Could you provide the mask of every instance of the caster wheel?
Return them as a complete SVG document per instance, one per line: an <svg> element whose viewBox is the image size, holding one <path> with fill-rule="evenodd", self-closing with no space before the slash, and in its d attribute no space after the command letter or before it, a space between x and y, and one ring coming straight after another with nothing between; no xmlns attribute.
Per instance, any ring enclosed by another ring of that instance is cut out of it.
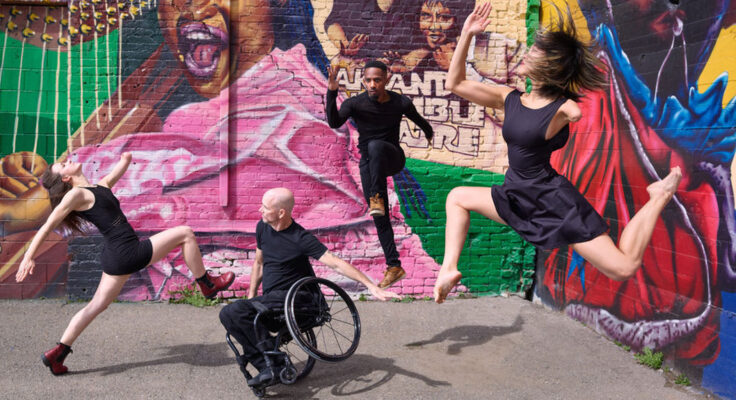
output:
<svg viewBox="0 0 736 400"><path fill-rule="evenodd" d="M297 377L297 373L296 368L295 369L292 365L281 370L280 375L280 379L283 384L292 384L296 381Z"/></svg>

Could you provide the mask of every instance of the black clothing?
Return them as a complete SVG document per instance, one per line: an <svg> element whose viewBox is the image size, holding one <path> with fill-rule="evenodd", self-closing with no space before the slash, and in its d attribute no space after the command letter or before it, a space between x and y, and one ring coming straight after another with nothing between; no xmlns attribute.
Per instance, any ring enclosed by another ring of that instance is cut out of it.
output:
<svg viewBox="0 0 736 400"><path fill-rule="evenodd" d="M561 98L539 109L531 109L524 106L520 101L521 92L513 91L507 95L505 102L505 119L502 131L504 139L508 145L509 169L506 174L503 186L492 186L492 197L499 216L526 240L541 248L550 249L573 243L588 241L606 232L608 228L606 223L585 198L565 177L558 174L550 164L551 153L563 147L569 136L568 124L550 140L546 140L545 135L549 124L559 108L567 99Z"/></svg>
<svg viewBox="0 0 736 400"><path fill-rule="evenodd" d="M103 236L105 245L101 255L103 271L110 275L125 275L134 273L144 268L150 263L153 251L151 243L149 239L141 241L127 220L120 207L120 203L109 188L97 185L98 186L82 187L92 192L95 198L93 206L88 210L78 212L81 217L95 225Z"/></svg>
<svg viewBox="0 0 736 400"><path fill-rule="evenodd" d="M257 311L251 302L258 301L271 310L277 310L273 316L282 314L284 301L289 288L298 280L307 276L315 276L308 257L320 259L328 249L317 238L294 221L289 227L281 231L276 231L263 221L259 221L256 228L257 248L261 250L263 258L263 295L249 300L239 300L224 307L220 313L220 320L227 331L242 344L244 356L261 372L266 366L262 351L273 350L273 343L268 340L259 344L258 338L270 338L269 331L276 332L283 326L283 321L272 318L263 318L264 323L254 327L254 321ZM295 300L297 304L317 303L320 297L305 295Z"/></svg>
<svg viewBox="0 0 736 400"><path fill-rule="evenodd" d="M225 329L243 346L243 356L261 372L266 366L262 352L275 349L269 331L275 332L284 326L284 321L274 318L282 314L285 300L288 290L275 290L247 300L239 300L224 307L219 314L220 320ZM257 301L275 312L268 316L259 318L258 327L253 324L258 311L251 302ZM313 300L309 299L295 299L299 305Z"/></svg>
<svg viewBox="0 0 736 400"><path fill-rule="evenodd" d="M409 98L389 90L389 101L381 103L373 99L365 92L344 101L338 111L337 106L337 91L328 90L326 97L326 114L330 128L339 128L351 117L357 126L359 134L358 146L361 156L360 165L361 183L366 203L374 194L379 194L386 206L388 199L386 178L401 171L405 164L405 155L400 146L400 125L404 114L424 131L426 136L430 138L434 135L432 127L418 112ZM385 257L388 266L401 266L388 211L385 206L385 216L374 217L374 222Z"/></svg>
<svg viewBox="0 0 736 400"><path fill-rule="evenodd" d="M373 217L380 243L384 253L387 266L401 266L399 255L396 247L388 209L385 199L388 198L386 177L399 173L405 166L405 155L401 148L380 140L375 140L368 143L366 154L362 156L359 165L363 192L366 199L377 193L384 199L384 216L377 216Z"/></svg>
<svg viewBox="0 0 736 400"><path fill-rule="evenodd" d="M308 258L320 259L327 249L317 238L294 221L290 226L281 231L275 231L272 227L261 220L257 223L256 232L257 248L262 251L263 261L263 292L267 293L273 290L288 290L294 282L303 277L315 275Z"/></svg>
<svg viewBox="0 0 736 400"><path fill-rule="evenodd" d="M338 91L328 90L326 98L326 114L330 128L338 128L344 124L348 118L352 118L356 125L359 133L358 148L364 157L369 141L379 139L400 147L399 141L400 137L400 124L404 114L428 135L433 135L433 130L431 126L417 111L411 100L407 97L392 91L388 91L389 101L381 103L373 99L365 92L345 100L338 111L336 101Z"/></svg>

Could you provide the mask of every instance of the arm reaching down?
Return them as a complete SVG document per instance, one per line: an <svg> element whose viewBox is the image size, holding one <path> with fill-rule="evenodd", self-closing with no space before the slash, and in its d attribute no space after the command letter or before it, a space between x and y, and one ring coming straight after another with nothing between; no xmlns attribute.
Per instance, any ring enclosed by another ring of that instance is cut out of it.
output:
<svg viewBox="0 0 736 400"><path fill-rule="evenodd" d="M382 301L385 301L391 298L396 298L400 300L401 296L395 293L384 290L380 288L369 278L359 270L347 262L328 251L319 259L319 261L349 278L361 283L367 287L373 296Z"/></svg>
<svg viewBox="0 0 736 400"><path fill-rule="evenodd" d="M258 288L261 284L263 273L263 254L260 248L256 248L255 260L253 264L250 278L251 278L248 296L248 299L250 299L257 296Z"/></svg>
<svg viewBox="0 0 736 400"><path fill-rule="evenodd" d="M29 274L32 275L35 267L34 259L37 251L41 244L46 238L50 232L54 230L64 219L70 213L83 207L85 200L82 189L74 188L67 193L56 208L54 208L49 217L36 234L32 240L22 260L16 275L16 282L22 282Z"/></svg>

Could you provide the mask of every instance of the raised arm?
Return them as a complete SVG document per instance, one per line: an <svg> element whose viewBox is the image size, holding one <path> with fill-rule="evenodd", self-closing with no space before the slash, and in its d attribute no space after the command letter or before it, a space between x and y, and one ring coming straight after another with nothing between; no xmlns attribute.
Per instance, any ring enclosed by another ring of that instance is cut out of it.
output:
<svg viewBox="0 0 736 400"><path fill-rule="evenodd" d="M22 282L29 274L32 275L35 267L34 259L38 249L50 232L54 230L64 219L71 212L82 208L85 203L84 195L81 189L73 188L64 196L59 204L51 213L46 221L41 227L32 240L22 260L16 275L16 282Z"/></svg>
<svg viewBox="0 0 736 400"><path fill-rule="evenodd" d="M255 260L253 264L250 278L251 278L250 284L249 288L248 299L250 299L257 296L258 289L261 283L262 279L263 256L262 252L260 248L256 248Z"/></svg>
<svg viewBox="0 0 736 400"><path fill-rule="evenodd" d="M339 86L336 80L336 77L338 66L332 66L328 68L328 90L326 96L325 113L326 111L327 121L329 126L334 129L341 127L347 120L350 116L350 108L344 103L339 111L337 107L337 95Z"/></svg>
<svg viewBox="0 0 736 400"><path fill-rule="evenodd" d="M456 48L452 58L445 83L445 88L455 94L479 105L496 108L503 108L505 97L513 89L506 86L492 86L466 79L465 62L470 44L473 36L484 31L490 22L489 17L491 9L490 3L485 3L477 6L467 18L464 25Z"/></svg>
<svg viewBox="0 0 736 400"><path fill-rule="evenodd" d="M373 295L381 301L385 301L391 298L402 298L398 294L381 289L369 278L359 270L350 264L336 256L327 250L319 259L320 262L334 269L341 274L366 286Z"/></svg>
<svg viewBox="0 0 736 400"><path fill-rule="evenodd" d="M120 160L115 166L112 171L98 182L99 185L105 186L111 189L127 170L132 158L131 153L125 152L121 155Z"/></svg>

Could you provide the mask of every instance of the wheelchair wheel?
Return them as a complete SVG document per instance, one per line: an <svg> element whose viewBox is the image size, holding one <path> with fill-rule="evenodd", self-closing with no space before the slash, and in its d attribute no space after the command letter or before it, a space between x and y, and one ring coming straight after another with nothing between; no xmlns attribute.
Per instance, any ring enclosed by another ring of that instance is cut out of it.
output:
<svg viewBox="0 0 736 400"><path fill-rule="evenodd" d="M336 284L326 279L313 277L305 277L296 282L288 291L285 302L285 309L287 327L294 340L307 354L322 361L333 362L343 361L354 353L359 343L361 328L359 316L354 303L343 289ZM317 342L312 342L308 334L310 327Z"/></svg>
<svg viewBox="0 0 736 400"><path fill-rule="evenodd" d="M292 383L308 375L314 367L315 359L305 352L301 346L293 340L290 340L280 346L280 350L284 352L288 355L295 370L295 378L290 376L285 379L291 383ZM316 348L317 344L315 335L312 329L308 329L302 333L305 340L307 340L310 345ZM280 377L283 381L285 377Z"/></svg>

